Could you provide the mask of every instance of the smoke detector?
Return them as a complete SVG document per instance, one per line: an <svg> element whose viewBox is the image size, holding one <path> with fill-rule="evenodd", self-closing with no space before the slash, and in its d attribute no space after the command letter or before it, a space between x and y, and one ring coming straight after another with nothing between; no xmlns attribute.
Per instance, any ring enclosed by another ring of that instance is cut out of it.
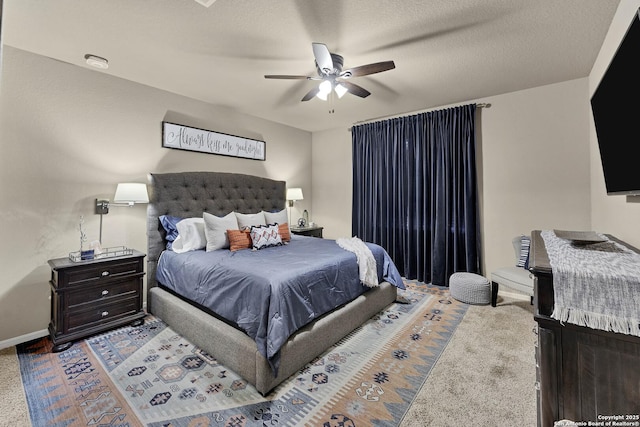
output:
<svg viewBox="0 0 640 427"><path fill-rule="evenodd" d="M108 67L108 60L104 58L95 55L87 54L84 57L86 61L87 64L95 68L103 69L107 69Z"/></svg>
<svg viewBox="0 0 640 427"><path fill-rule="evenodd" d="M199 3L204 6L207 7L211 6L216 0L194 0L198 3Z"/></svg>

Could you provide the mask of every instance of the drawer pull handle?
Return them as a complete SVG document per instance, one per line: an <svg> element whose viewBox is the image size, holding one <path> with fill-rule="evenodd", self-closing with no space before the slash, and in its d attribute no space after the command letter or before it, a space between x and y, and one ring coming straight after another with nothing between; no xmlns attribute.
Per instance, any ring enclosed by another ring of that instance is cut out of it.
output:
<svg viewBox="0 0 640 427"><path fill-rule="evenodd" d="M102 296L105 296L109 294L109 291L107 290L103 290L101 293Z"/></svg>
<svg viewBox="0 0 640 427"><path fill-rule="evenodd" d="M102 277L107 276L109 275L109 271L103 271L101 274Z"/></svg>
<svg viewBox="0 0 640 427"><path fill-rule="evenodd" d="M108 316L109 312L107 311L103 311L101 314L102 317L104 317Z"/></svg>

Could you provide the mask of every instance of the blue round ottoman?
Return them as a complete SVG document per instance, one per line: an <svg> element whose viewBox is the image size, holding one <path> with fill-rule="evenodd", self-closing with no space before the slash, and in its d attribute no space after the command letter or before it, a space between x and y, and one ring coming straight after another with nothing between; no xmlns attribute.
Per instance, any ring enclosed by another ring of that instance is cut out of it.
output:
<svg viewBox="0 0 640 427"><path fill-rule="evenodd" d="M449 282L450 295L457 300L470 304L489 304L491 301L491 285L488 279L475 273L462 272L458 272L451 275Z"/></svg>

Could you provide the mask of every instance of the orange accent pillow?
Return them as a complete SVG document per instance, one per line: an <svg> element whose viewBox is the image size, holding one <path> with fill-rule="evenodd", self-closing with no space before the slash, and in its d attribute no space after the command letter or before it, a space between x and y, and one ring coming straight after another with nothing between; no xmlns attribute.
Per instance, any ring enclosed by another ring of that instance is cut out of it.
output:
<svg viewBox="0 0 640 427"><path fill-rule="evenodd" d="M283 242L288 242L291 240L290 231L288 225L288 223L278 224L279 233Z"/></svg>
<svg viewBox="0 0 640 427"><path fill-rule="evenodd" d="M252 246L252 241L249 230L234 230L228 229L227 233L230 245L230 250L235 251L243 249L250 249Z"/></svg>

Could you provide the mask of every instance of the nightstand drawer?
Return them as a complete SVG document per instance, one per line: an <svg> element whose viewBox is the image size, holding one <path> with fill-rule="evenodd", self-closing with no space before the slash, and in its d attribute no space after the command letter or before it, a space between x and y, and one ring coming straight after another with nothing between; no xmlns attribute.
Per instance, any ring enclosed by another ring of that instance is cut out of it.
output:
<svg viewBox="0 0 640 427"><path fill-rule="evenodd" d="M107 262L100 264L96 264L84 266L77 268L68 270L64 272L58 272L58 279L57 283L61 288L63 283L69 286L74 286L94 283L97 281L103 281L138 272L138 263L135 259L118 262ZM61 274L67 274L66 280L62 280Z"/></svg>
<svg viewBox="0 0 640 427"><path fill-rule="evenodd" d="M139 291L139 279L127 280L119 282L93 285L84 290L69 293L67 300L67 308L72 310L81 309L81 305L95 304L100 301L108 302L114 298L125 296L136 295Z"/></svg>
<svg viewBox="0 0 640 427"><path fill-rule="evenodd" d="M71 312L68 317L68 332L73 332L77 328L86 329L96 324L104 323L137 313L139 309L139 298L135 297L124 299L119 298L113 300L109 303L95 305L87 310Z"/></svg>

